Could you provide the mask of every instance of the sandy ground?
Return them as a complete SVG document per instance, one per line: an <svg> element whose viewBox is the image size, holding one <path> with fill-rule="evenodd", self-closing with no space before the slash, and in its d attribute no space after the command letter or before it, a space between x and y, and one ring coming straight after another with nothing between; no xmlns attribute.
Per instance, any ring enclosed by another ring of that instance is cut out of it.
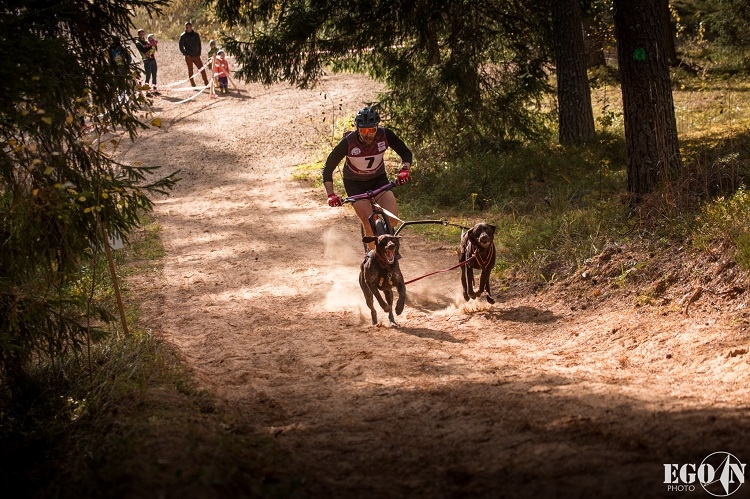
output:
<svg viewBox="0 0 750 499"><path fill-rule="evenodd" d="M700 464L711 452L728 451L745 463L750 461L750 365L748 323L742 298L720 311L695 305L692 315L612 299L585 308L563 298L565 294L516 290L496 291L497 304L462 304L458 271L432 276L407 287L411 299L399 321L402 327L371 326L357 280L361 254L357 221L351 208L328 208L323 190L292 180L293 167L320 158L321 133L330 133L331 113L353 112L374 97L374 85L359 75L326 76L318 90L304 91L285 86L240 85L242 90L212 100L205 94L185 104L174 103L188 95L165 91L151 109L163 122L122 153L126 160L165 166L166 173L181 169L183 178L170 197L156 200L155 215L160 223L166 251L162 269L133 280L130 286L140 292L143 323L175 345L202 383L237 410L253 430L271 435L294 456L287 471L302 478L302 489L314 497L679 497L665 485L665 464ZM402 269L406 279L456 264L455 249L425 241L404 230ZM159 57L160 83L186 77L173 44L161 42ZM750 484L745 484L732 497L750 497ZM689 496L708 497L699 483Z"/></svg>

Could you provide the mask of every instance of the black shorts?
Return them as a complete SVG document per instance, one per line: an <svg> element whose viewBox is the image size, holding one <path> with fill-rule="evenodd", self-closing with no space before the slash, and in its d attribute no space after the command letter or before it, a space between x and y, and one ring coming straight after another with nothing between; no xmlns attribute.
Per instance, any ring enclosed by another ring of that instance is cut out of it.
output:
<svg viewBox="0 0 750 499"><path fill-rule="evenodd" d="M364 181L348 179L349 178L343 178L344 187L348 196L352 196L366 193L388 184L389 182L386 172L373 179Z"/></svg>

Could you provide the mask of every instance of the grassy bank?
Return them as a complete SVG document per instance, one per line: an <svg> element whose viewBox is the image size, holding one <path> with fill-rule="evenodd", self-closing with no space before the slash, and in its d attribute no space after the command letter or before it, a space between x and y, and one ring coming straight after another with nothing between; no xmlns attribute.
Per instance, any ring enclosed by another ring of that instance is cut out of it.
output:
<svg viewBox="0 0 750 499"><path fill-rule="evenodd" d="M557 144L554 129L546 140L502 153L487 153L443 162L418 154L410 183L396 190L403 219L446 218L466 224L482 220L497 224L500 250L496 273L540 282L570 274L608 246L640 245L660 249L673 245L686 246L698 252L719 248L746 268L750 268L749 196L743 187L750 175L750 87L744 79L719 76L697 77L678 69L675 73L674 99L684 167L680 176L639 201L628 195L624 134L619 89L607 80L592 92L597 129L597 141L585 147L563 148ZM331 144L326 137L316 161L300 166L293 177L319 184L319 172ZM450 243L459 240L455 229L432 226L418 226L413 229ZM390 157L392 166L397 167L397 157ZM340 175L334 175L335 182L340 182Z"/></svg>
<svg viewBox="0 0 750 499"><path fill-rule="evenodd" d="M21 401L0 400L0 481L21 497L137 497L180 496L241 496L294 495L294 479L276 476L274 463L283 458L271 439L260 435L244 425L210 393L199 386L174 349L152 333L137 326L139 296L134 296L123 278L161 272L159 265L164 252L156 222L147 221L126 250L115 252L118 271L126 305L130 334L126 335L115 325L107 336L79 354L55 365L39 361L32 372L33 394ZM111 282L104 282L96 299L109 300L114 308ZM106 262L100 262L99 273L106 272Z"/></svg>

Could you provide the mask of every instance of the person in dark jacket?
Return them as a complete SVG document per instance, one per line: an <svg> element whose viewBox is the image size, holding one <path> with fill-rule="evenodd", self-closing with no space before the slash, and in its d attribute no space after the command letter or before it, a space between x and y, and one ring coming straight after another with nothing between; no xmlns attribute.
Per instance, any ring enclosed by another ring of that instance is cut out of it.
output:
<svg viewBox="0 0 750 499"><path fill-rule="evenodd" d="M204 85L208 86L208 78L201 59L201 42L199 34L193 30L191 22L185 22L185 30L181 35L179 39L179 47L181 52L185 57L186 62L191 85L196 86L193 76L193 67L194 63L200 69Z"/></svg>
<svg viewBox="0 0 750 499"><path fill-rule="evenodd" d="M397 183L401 185L409 181L409 171L412 161L412 152L400 138L390 129L378 126L381 117L374 108L366 107L359 110L355 117L356 130L347 132L329 155L322 172L322 178L328 200L329 207L341 206L342 200L334 193L333 172L340 162L345 159L342 173L344 187L348 196L362 194L372 191L389 183L384 158L386 150L391 148L401 157L402 165L396 179ZM368 217L372 214L372 204L367 200L358 200L353 203L353 207L361 222L367 236L373 236ZM392 191L388 190L378 195L375 200L386 210L398 216L398 203ZM391 218L390 223L395 226L398 218ZM371 242L369 248L374 249L375 245Z"/></svg>
<svg viewBox="0 0 750 499"><path fill-rule="evenodd" d="M156 87L157 69L157 64L155 56L158 44L153 35L149 35L149 38L146 37L145 30L139 29L137 32L138 38L135 43L135 45L142 57L144 66L145 78L145 90L147 90L147 95L150 96L149 88L155 94L159 94ZM152 87L149 87L150 80Z"/></svg>

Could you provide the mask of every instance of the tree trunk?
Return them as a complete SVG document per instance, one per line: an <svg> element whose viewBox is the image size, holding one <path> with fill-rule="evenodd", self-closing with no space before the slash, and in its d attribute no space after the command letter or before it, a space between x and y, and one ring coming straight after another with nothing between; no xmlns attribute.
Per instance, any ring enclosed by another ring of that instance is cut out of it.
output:
<svg viewBox="0 0 750 499"><path fill-rule="evenodd" d="M640 194L649 192L660 182L680 172L682 165L679 147L669 69L664 50L663 29L658 3L651 0L614 0L614 16L623 99L628 176L628 191Z"/></svg>
<svg viewBox="0 0 750 499"><path fill-rule="evenodd" d="M580 144L594 139L595 135L594 123L587 69L582 20L579 0L553 0L552 8L557 78L559 118L559 143L564 144Z"/></svg>
<svg viewBox="0 0 750 499"><path fill-rule="evenodd" d="M675 42L674 27L671 21L671 13L669 9L669 0L658 0L664 38L665 55L667 59L669 66L673 67L677 66L679 62L676 51Z"/></svg>

